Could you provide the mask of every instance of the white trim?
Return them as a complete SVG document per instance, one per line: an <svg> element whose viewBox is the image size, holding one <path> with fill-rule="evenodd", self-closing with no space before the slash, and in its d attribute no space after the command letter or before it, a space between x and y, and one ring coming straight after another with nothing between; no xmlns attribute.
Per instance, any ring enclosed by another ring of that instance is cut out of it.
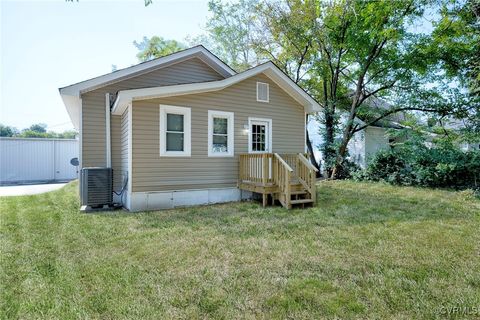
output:
<svg viewBox="0 0 480 320"><path fill-rule="evenodd" d="M299 103L302 105L307 113L317 112L321 110L321 106L312 98L271 62L266 63L241 73L222 80L187 84L127 90L119 91L112 110L112 114L122 114L125 106L133 101L182 95L221 90L239 82L261 73L267 76Z"/></svg>
<svg viewBox="0 0 480 320"><path fill-rule="evenodd" d="M191 157L191 108L187 107L174 106L170 105L159 105L160 115L159 121L160 143L160 156L165 157ZM175 114L180 114L184 116L184 145L183 147L184 151L166 151L166 138L167 116L168 113Z"/></svg>
<svg viewBox="0 0 480 320"><path fill-rule="evenodd" d="M106 125L105 129L106 133L106 167L111 168L111 125L110 98L110 94L106 92L105 97L105 111Z"/></svg>
<svg viewBox="0 0 480 320"><path fill-rule="evenodd" d="M193 189L162 191L140 192L135 192L131 194L131 200L129 210L134 212L139 211L151 210L168 209L179 207L184 207L200 205L204 205L218 203L233 202L251 198L252 193L247 191L243 191L235 187L228 187L226 188Z"/></svg>
<svg viewBox="0 0 480 320"><path fill-rule="evenodd" d="M75 129L80 130L80 121L82 109L82 100L80 96L62 95L61 96L61 97L66 108L68 114L75 128Z"/></svg>
<svg viewBox="0 0 480 320"><path fill-rule="evenodd" d="M256 96L257 102L262 102L269 103L269 84L264 82L256 82ZM265 100L259 99L259 85L266 85L267 90L267 99Z"/></svg>
<svg viewBox="0 0 480 320"><path fill-rule="evenodd" d="M131 104L128 107L128 163L128 174L127 172L128 180L127 184L128 186L126 203L127 201L127 208L129 208L130 210L133 190L132 189L133 183L132 179L133 179L133 138L133 108Z"/></svg>
<svg viewBox="0 0 480 320"><path fill-rule="evenodd" d="M264 118L249 117L248 120L249 133L248 134L248 153L271 153L273 149L272 142L272 119ZM252 126L255 122L259 123L260 122L268 123L268 140L266 140L267 145L266 146L266 150L264 151L253 151L251 147L252 145Z"/></svg>
<svg viewBox="0 0 480 320"><path fill-rule="evenodd" d="M208 110L208 157L233 157L234 153L234 112L229 112L212 110ZM213 152L213 118L223 118L227 119L227 152Z"/></svg>
<svg viewBox="0 0 480 320"><path fill-rule="evenodd" d="M304 153L306 153L308 152L307 143L307 138L308 122L308 115L306 112L304 115L305 122L304 131Z"/></svg>

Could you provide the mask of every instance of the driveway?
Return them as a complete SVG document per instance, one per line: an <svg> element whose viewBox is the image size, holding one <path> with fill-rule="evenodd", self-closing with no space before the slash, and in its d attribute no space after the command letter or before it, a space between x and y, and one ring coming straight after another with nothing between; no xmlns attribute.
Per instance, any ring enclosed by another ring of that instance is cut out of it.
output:
<svg viewBox="0 0 480 320"><path fill-rule="evenodd" d="M5 196L12 196L31 195L43 193L56 190L61 188L68 183L53 183L51 184L44 184L24 185L4 186L0 186L0 197Z"/></svg>

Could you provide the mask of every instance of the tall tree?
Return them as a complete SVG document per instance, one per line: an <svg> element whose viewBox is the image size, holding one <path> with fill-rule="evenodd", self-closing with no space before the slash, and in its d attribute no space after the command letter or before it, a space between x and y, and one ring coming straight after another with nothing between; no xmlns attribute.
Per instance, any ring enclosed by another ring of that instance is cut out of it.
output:
<svg viewBox="0 0 480 320"><path fill-rule="evenodd" d="M186 48L184 44L175 40L170 40L157 36L153 36L150 38L144 36L141 42L133 41L134 46L140 51L137 54L137 58L142 62L146 61L163 56L182 50Z"/></svg>
<svg viewBox="0 0 480 320"><path fill-rule="evenodd" d="M468 106L476 105L474 101L465 95L461 88L450 87L452 79L442 71L437 59L428 52L433 46L432 35L415 31L411 24L420 23L427 9L434 10L448 6L448 2L439 6L437 1L390 0L366 1L341 0L333 1L308 1L284 0L280 1L261 1L256 5L236 9L249 11L238 15L251 17L248 37L244 47L254 52L257 60L271 59L296 81L304 86L325 107L322 116L326 129L326 143L324 152L333 159L331 175L334 179L345 158L348 144L354 134L375 123L398 112L432 112L442 115L464 112ZM214 11L212 24L226 27L216 29L230 32L229 38L244 37L245 29L237 30L236 25L227 20L218 19ZM341 141L336 147L333 143L339 114L343 114L346 120L341 132ZM390 103L377 107L368 102L383 98ZM226 13L234 4L224 3L221 8ZM360 116L364 122L357 121Z"/></svg>
<svg viewBox="0 0 480 320"><path fill-rule="evenodd" d="M45 133L47 132L46 127L47 129L47 125L43 123L32 124L29 128L22 130L25 131L30 131L40 133Z"/></svg>
<svg viewBox="0 0 480 320"><path fill-rule="evenodd" d="M17 133L18 135L18 130L14 127L9 126L5 125L4 125L0 123L0 137L11 137L16 135Z"/></svg>

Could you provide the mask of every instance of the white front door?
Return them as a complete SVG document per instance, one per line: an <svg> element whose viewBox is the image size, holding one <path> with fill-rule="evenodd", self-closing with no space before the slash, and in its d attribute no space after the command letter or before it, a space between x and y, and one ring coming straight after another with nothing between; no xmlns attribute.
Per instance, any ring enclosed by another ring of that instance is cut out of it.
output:
<svg viewBox="0 0 480 320"><path fill-rule="evenodd" d="M249 118L249 153L272 153L272 139L271 135L272 129L272 123L271 119L267 119Z"/></svg>

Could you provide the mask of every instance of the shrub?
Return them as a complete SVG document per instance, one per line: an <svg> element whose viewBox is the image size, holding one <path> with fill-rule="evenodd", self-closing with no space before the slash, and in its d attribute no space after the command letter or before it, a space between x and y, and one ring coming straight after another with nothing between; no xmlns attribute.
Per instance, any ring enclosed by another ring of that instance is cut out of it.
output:
<svg viewBox="0 0 480 320"><path fill-rule="evenodd" d="M336 179L348 179L352 178L355 174L356 172L360 170L360 167L353 162L347 159L345 159L336 174Z"/></svg>
<svg viewBox="0 0 480 320"><path fill-rule="evenodd" d="M429 148L422 144L405 145L388 151L384 151L377 154L368 165L366 169L355 175L355 179L378 181L385 181L393 184L408 185L416 185L430 187L437 187L461 189L469 189L480 190L480 151L472 151L464 152L454 145L445 143Z"/></svg>

